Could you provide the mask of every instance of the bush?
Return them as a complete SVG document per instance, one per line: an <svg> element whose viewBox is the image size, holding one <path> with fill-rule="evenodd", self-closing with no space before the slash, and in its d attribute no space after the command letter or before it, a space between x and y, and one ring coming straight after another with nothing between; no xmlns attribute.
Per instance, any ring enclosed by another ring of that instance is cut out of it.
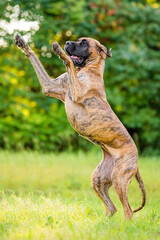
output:
<svg viewBox="0 0 160 240"><path fill-rule="evenodd" d="M159 5L155 2L153 6L147 5L145 1L102 1L83 1L85 0L75 1L71 0L59 1L41 0L37 5L37 1L28 2L15 0L14 2L7 2L0 3L1 10L1 18L9 22L12 14L17 8L17 18L22 19L39 21L39 31L29 30L32 35L31 43L32 47L39 57L50 75L56 77L66 70L60 60L55 55L51 57L51 44L55 39L63 46L66 40L74 40L83 36L89 36L95 38L109 48L112 47L113 58L106 60L106 70L104 76L104 80L106 88L107 98L111 106L120 119L124 124L134 139L141 153L159 153L160 146L159 137L159 108L160 70L159 66L160 54L160 45L159 41L160 27L160 12ZM0 130L0 148L19 149L28 148L47 151L64 150L70 148L76 149L80 147L86 150L93 146L90 144L86 145L86 140L82 140L71 128L65 115L64 108L58 100L52 98L48 98L42 95L38 81L34 71L30 63L16 47L13 43L13 38L14 32L10 35L3 25L2 29L3 39L8 42L8 46L1 48L0 63L1 63L0 78ZM23 30L22 35L27 34Z"/></svg>

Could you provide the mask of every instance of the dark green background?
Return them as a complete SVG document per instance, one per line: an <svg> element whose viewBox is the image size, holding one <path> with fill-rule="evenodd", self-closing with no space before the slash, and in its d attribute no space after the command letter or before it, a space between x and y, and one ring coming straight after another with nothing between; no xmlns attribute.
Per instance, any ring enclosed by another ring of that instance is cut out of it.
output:
<svg viewBox="0 0 160 240"><path fill-rule="evenodd" d="M16 0L14 1L0 1L0 18L10 22L16 5L19 5L20 10L17 17L19 20L23 18L27 21L39 21L39 31L30 30L31 36L31 41L30 45L40 58L49 75L56 77L66 70L60 60L51 51L51 44L55 39L63 47L66 40L75 40L80 37L85 36L96 38L98 40L108 48L112 48L113 57L106 60L106 67L104 76L104 80L106 88L107 98L111 106L120 119L124 124L134 139L140 152L146 154L158 154L160 151L160 133L159 129L160 123L160 116L159 112L160 106L160 14L159 1L132 1L108 0L90 1L80 0L76 1L72 0L55 0L23 1ZM76 150L80 148L88 151L92 146L92 144L81 138L74 131L69 124L65 114L64 105L58 100L44 96L41 92L41 88L35 73L29 61L25 56L14 44L14 37L16 30L12 33L7 32L5 23L0 29L2 37L6 42L8 46L0 48L0 148L14 150L29 149L49 151ZM23 36L27 32L20 32Z"/></svg>

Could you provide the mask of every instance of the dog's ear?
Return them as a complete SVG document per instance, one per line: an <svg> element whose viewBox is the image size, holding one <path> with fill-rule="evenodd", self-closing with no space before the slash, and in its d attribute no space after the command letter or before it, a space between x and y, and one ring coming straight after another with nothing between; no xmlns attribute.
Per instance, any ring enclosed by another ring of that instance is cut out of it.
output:
<svg viewBox="0 0 160 240"><path fill-rule="evenodd" d="M97 49L99 53L102 57L103 58L105 59L106 58L112 57L111 48L109 50L109 52L108 52L106 47L98 42L96 43Z"/></svg>

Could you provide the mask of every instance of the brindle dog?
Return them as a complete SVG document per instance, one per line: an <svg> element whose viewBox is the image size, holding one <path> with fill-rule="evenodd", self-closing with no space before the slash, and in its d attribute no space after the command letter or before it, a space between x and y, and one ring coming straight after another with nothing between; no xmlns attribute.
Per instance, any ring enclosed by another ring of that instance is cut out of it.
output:
<svg viewBox="0 0 160 240"><path fill-rule="evenodd" d="M103 77L105 62L105 58L111 57L111 50L107 51L106 47L102 45L96 40L89 38L81 38L76 41L68 41L65 45L66 54L56 41L53 44L53 50L63 61L66 67L67 73L65 73L55 79L51 79L48 75L37 57L20 35L16 35L16 44L24 51L31 62L36 72L45 95L57 98L64 102L67 116L69 121L72 126L81 136L98 145L99 145L103 152L103 159L92 174L91 179L92 186L98 196L104 204L106 209L106 214L112 216L117 210L110 197L108 191L112 184L124 208L124 218L131 218L134 212L138 211L145 205L146 199L146 195L144 185L139 172L137 160L138 156L136 147L131 137L123 125L112 110L106 99ZM142 193L142 205L133 212L128 202L127 191L129 184L134 177L137 179Z"/></svg>

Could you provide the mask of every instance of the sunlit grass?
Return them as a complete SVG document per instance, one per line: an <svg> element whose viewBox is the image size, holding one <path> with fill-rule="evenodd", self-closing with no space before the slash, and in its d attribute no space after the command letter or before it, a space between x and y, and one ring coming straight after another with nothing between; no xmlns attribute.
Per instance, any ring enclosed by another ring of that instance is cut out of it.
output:
<svg viewBox="0 0 160 240"><path fill-rule="evenodd" d="M7 152L0 152L0 188L1 192L0 197L0 240L35 239L62 239L66 240L71 239L75 240L102 239L158 239L160 236L160 177L160 158L140 158L139 163L141 175L144 181L147 193L147 203L144 209L135 214L131 221L124 221L122 207L113 188L110 192L113 200L119 211L110 219L106 218L104 206L95 194L90 185L90 176L102 157L99 151L88 153L81 153L43 154L32 152L13 153ZM133 181L128 191L129 199L133 209L139 206L141 202L141 194L136 181Z"/></svg>

